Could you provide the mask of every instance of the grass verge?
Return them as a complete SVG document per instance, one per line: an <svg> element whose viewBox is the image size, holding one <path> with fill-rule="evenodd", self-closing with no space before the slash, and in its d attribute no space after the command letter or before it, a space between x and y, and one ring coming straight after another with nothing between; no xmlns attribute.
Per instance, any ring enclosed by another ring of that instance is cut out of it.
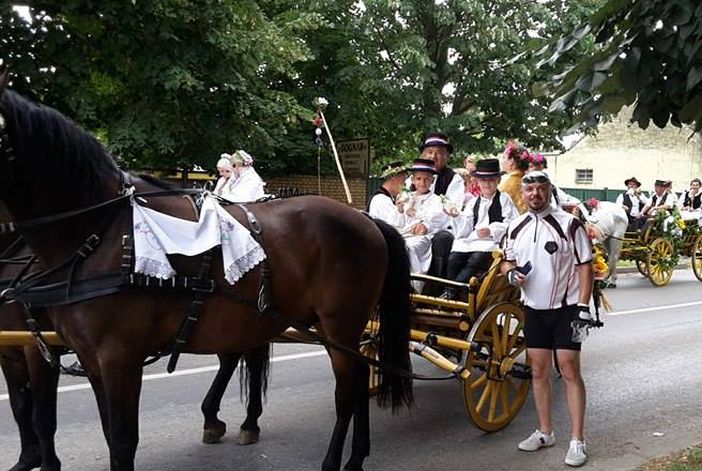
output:
<svg viewBox="0 0 702 471"><path fill-rule="evenodd" d="M696 446L690 447L682 451L661 457L655 458L640 468L639 471L702 471L702 444Z"/></svg>

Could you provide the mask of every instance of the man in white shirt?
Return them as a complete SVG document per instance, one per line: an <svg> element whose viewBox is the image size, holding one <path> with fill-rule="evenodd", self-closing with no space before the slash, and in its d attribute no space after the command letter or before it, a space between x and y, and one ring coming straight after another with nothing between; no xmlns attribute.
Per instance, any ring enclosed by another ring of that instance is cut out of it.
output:
<svg viewBox="0 0 702 471"><path fill-rule="evenodd" d="M446 211L454 219L451 223L454 239L448 262L448 279L464 283L468 282L470 278L489 268L492 262L492 251L497 248L510 221L520 215L508 195L498 191L497 186L501 175L499 159L486 158L478 161L475 171L471 172L471 176L476 177L480 188L480 196L471 199L461 213ZM454 287L447 287L441 297L445 299L454 299L458 293Z"/></svg>
<svg viewBox="0 0 702 471"><path fill-rule="evenodd" d="M618 195L615 203L622 206L626 213L629 223L627 230L630 231L634 231L640 227L637 223L643 215L642 210L648 202L648 198L640 191L641 184L634 176L625 180L624 182L627 187L626 191Z"/></svg>
<svg viewBox="0 0 702 471"><path fill-rule="evenodd" d="M592 319L589 309L593 283L592 247L582 223L572 215L550 205L551 181L544 172L531 172L522 177L522 196L529 210L511 222L504 240L505 258L501 270L511 284L520 287L525 308L525 341L532 368L533 390L539 425L538 429L518 445L519 450L533 451L555 444L551 414L552 395L551 372L555 350L564 381L571 424L571 438L565 461L569 466L582 466L587 458L584 437L584 420L586 393L580 370L580 339L575 336L577 326Z"/></svg>

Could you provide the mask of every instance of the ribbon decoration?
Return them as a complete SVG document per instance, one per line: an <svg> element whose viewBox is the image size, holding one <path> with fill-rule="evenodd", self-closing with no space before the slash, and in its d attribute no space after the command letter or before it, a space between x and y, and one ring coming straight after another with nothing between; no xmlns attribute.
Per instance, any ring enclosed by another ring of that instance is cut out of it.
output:
<svg viewBox="0 0 702 471"><path fill-rule="evenodd" d="M338 154L333 137L331 133L323 112L323 108L325 108L328 103L328 101L322 97L318 97L315 101L318 115L322 120L323 126L330 141L331 146L337 167L345 192L348 204L352 204L352 198Z"/></svg>

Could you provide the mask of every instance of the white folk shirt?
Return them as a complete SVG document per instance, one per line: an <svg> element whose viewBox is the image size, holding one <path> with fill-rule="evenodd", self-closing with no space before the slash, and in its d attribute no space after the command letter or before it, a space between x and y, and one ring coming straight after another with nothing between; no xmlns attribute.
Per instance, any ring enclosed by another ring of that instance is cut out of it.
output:
<svg viewBox="0 0 702 471"><path fill-rule="evenodd" d="M380 193L375 194L370 201L368 212L371 217L379 219L389 224L399 231L401 230L404 224L404 215L398 211L396 206L391 196L382 186L380 189Z"/></svg>
<svg viewBox="0 0 702 471"><path fill-rule="evenodd" d="M427 235L431 236L443 228L448 217L443 211L443 206L440 197L431 192L424 194L419 194L416 192L411 192L409 202L405 204L403 216L401 233L406 236L411 234L412 227L419 223L423 224L427 227L428 231ZM407 210L413 206L416 214L412 217L407 214Z"/></svg>
<svg viewBox="0 0 702 471"><path fill-rule="evenodd" d="M264 186L265 184L261 178L252 167L245 167L240 176L230 183L225 186L222 192L221 196L229 201L238 203L255 201L265 196Z"/></svg>
<svg viewBox="0 0 702 471"><path fill-rule="evenodd" d="M454 174L444 196L449 199L455 208L463 208L465 201L465 183L463 178L459 174L455 173ZM437 230L447 229L451 222L450 218L447 217L443 219L442 226ZM405 181L405 185L408 189L412 187L412 177L410 176ZM435 176L430 188L430 193L434 194L434 191L436 180Z"/></svg>
<svg viewBox="0 0 702 471"><path fill-rule="evenodd" d="M451 252L490 252L497 248L510 222L520 215L508 194L500 192L500 199L503 221L489 223L489 209L493 202L494 197L489 199L482 196L471 199L461 213L452 221L454 240ZM480 238L475 229L489 227L491 235L487 238ZM474 226L474 206L480 201L477 222Z"/></svg>
<svg viewBox="0 0 702 471"><path fill-rule="evenodd" d="M628 194L632 204L629 214L633 217L639 216L640 211L640 206L642 210L642 208L650 201L645 195L641 194L637 195L634 190L629 189L626 192L619 194L615 202L622 207L624 204L624 198L625 194Z"/></svg>
<svg viewBox="0 0 702 471"><path fill-rule="evenodd" d="M582 223L572 215L561 210L548 207L539 213L528 211L511 222L508 228L505 240L505 260L513 262L520 267L531 261L532 267L521 289L522 299L525 305L537 310L554 309L577 304L579 300L579 274L578 265L592 262L592 247Z"/></svg>

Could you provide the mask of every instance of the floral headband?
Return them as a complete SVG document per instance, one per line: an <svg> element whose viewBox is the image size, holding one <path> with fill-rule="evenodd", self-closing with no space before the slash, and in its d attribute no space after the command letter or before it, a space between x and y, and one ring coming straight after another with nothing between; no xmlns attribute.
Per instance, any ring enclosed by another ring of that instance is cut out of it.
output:
<svg viewBox="0 0 702 471"><path fill-rule="evenodd" d="M521 146L514 141L510 141L505 148L504 155L506 158L510 158L514 160L528 161L532 161L532 156L527 149Z"/></svg>
<svg viewBox="0 0 702 471"><path fill-rule="evenodd" d="M546 161L545 160L544 156L540 153L535 153L537 154L531 154L531 162L538 164L542 164Z"/></svg>

